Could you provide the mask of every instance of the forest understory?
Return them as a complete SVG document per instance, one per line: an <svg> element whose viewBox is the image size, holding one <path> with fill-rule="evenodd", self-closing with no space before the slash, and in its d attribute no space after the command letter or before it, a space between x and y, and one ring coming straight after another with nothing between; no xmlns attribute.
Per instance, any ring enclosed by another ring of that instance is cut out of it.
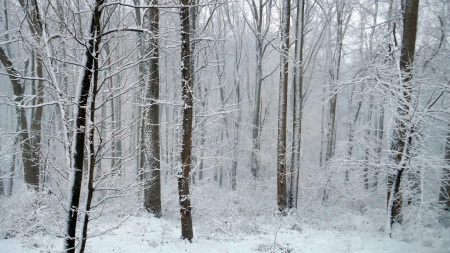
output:
<svg viewBox="0 0 450 253"><path fill-rule="evenodd" d="M114 252L363 252L450 253L450 0L62 0L0 0L0 253L45 252L83 253Z"/></svg>
<svg viewBox="0 0 450 253"><path fill-rule="evenodd" d="M450 227L442 225L427 226L415 223L415 218L401 226L394 226L392 239L384 231L386 211L382 204L383 191L368 193L373 198L380 199L380 203L372 202L367 203L363 197L343 204L326 204L315 202L310 198L304 199L309 201L298 210L283 216L277 215L277 207L268 196L273 196L274 182L255 183L244 186L235 192L225 192L220 187L201 182L193 186L193 223L195 236L192 243L180 239L180 232L178 202L175 197L176 183L172 177L163 187L163 218L155 218L144 209L136 196L121 198L107 208L93 214L86 251L91 253L128 252L138 253L151 252L207 252L218 253L233 252L237 253L254 252L352 253L356 252L363 253L446 253L450 252ZM65 211L50 194L40 195L27 191L21 191L19 199L0 199L1 213L9 213L1 216L0 247L2 253L52 253L63 252L64 216Z"/></svg>

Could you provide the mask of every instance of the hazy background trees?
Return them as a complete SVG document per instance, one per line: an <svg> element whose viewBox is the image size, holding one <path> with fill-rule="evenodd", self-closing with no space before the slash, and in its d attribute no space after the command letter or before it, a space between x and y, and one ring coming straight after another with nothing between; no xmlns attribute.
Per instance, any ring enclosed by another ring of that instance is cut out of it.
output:
<svg viewBox="0 0 450 253"><path fill-rule="evenodd" d="M19 198L26 184L36 189L29 210L40 208L42 202L64 204L49 206L75 222L83 218L83 224L108 213L119 213L144 207L157 216L178 217L180 211L195 221L210 219L213 226L229 229L213 217L219 213L235 213L254 217L277 209L277 195L284 198L278 204L280 212L289 207L301 217L320 217L325 221L333 220L336 210L387 218L386 198L392 187L402 199L403 227L436 223L448 204L449 68L449 7L445 0L419 3L416 45L406 53L404 44L408 17L404 14L410 2L363 0L352 1L324 0L166 1L16 1L3 0L2 6L0 59L2 63L0 93L0 166L0 190L12 200ZM398 158L398 136L408 141L407 161ZM79 202L67 205L72 187L79 190ZM402 180L396 189L394 176L399 170L401 163ZM185 228L182 238L192 240L192 229ZM414 63L404 65L404 57L414 54ZM94 21L97 6L103 14ZM67 239L74 240L74 228ZM64 237L65 231L54 231ZM89 29L97 21L96 29Z"/></svg>

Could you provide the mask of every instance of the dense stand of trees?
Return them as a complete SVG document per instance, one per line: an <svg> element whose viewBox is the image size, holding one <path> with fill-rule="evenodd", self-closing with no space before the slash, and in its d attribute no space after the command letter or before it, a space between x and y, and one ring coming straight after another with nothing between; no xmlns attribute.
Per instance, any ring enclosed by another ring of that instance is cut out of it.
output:
<svg viewBox="0 0 450 253"><path fill-rule="evenodd" d="M6 120L0 121L0 195L16 198L15 192L23 188L35 192L50 192L63 202L66 215L65 252L84 252L90 222L95 212L125 196L134 196L148 212L158 218L164 216L163 188L177 183L182 239L193 240L194 201L191 190L198 186L214 184L223 191L237 191L241 186L250 185L255 188L274 184L273 200L281 216L303 209L313 202L323 207L360 201L359 210L363 214L367 204L386 209L386 230L390 235L392 225L408 219L420 222L436 222L435 218L450 209L450 113L449 109L450 81L449 6L447 1L392 0L383 2L375 0L272 0L214 1L192 0L170 1L50 0L2 0L0 58L1 65L0 114Z"/></svg>

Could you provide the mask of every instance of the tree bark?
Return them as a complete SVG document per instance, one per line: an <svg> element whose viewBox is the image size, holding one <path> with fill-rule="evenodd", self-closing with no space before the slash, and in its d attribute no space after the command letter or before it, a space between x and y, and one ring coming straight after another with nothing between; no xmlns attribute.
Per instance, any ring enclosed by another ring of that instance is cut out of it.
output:
<svg viewBox="0 0 450 253"><path fill-rule="evenodd" d="M99 68L98 59L99 47L101 40L100 36L95 43L95 49L94 53L96 54L94 58L93 79L92 95L90 103L90 121L92 125L90 126L88 140L89 138L89 163L88 178L87 193L85 210L83 219L82 236L80 239L81 245L79 253L83 253L85 249L87 238L87 232L89 220L92 200L94 191L94 176L96 163L95 138L95 120L96 104L96 100L98 93L98 82Z"/></svg>
<svg viewBox="0 0 450 253"><path fill-rule="evenodd" d="M293 125L292 152L289 189L289 208L297 208L300 168L301 134L302 126L301 122L302 120L303 98L303 53L304 31L304 18L305 0L301 0L301 5L298 1L297 12L295 50L295 61L293 81L294 100Z"/></svg>
<svg viewBox="0 0 450 253"><path fill-rule="evenodd" d="M65 239L65 246L64 246L66 253L75 253L76 235L76 230L78 214L79 203L81 192L81 187L83 172L83 165L85 157L86 114L86 108L91 86L92 70L94 63L94 58L96 54L95 49L95 43L99 43L100 37L98 37L100 30L101 5L103 4L104 0L97 0L94 7L91 20L90 29L90 37L88 41L87 48L84 58L84 66L80 73L81 80L77 87L76 108L74 111L75 124L74 135L73 139L74 143L72 148L73 156L73 167L70 173L69 199L67 225Z"/></svg>
<svg viewBox="0 0 450 253"><path fill-rule="evenodd" d="M281 27L281 53L280 76L279 97L278 120L278 133L277 156L277 202L279 213L285 214L287 206L287 202L286 165L286 143L287 109L288 73L289 38L290 26L290 0L284 0L283 5Z"/></svg>
<svg viewBox="0 0 450 253"><path fill-rule="evenodd" d="M151 7L145 12L143 27L149 30L151 36L147 40L149 44L145 45L148 51L149 58L148 63L147 72L148 82L146 94L146 103L148 107L146 111L144 132L145 152L146 162L144 168L145 175L144 192L144 205L147 211L152 213L158 218L162 216L161 205L161 181L160 150L159 103L159 42L159 9L155 7ZM158 0L153 0L148 3L157 6Z"/></svg>
<svg viewBox="0 0 450 253"><path fill-rule="evenodd" d="M182 97L184 104L182 110L182 131L181 158L181 167L177 173L178 181L179 200L181 219L181 238L191 241L193 237L191 210L189 187L191 164L192 129L193 117L193 87L191 78L190 53L190 20L189 9L191 4L190 0L181 0L180 16L181 28L181 71L182 93Z"/></svg>

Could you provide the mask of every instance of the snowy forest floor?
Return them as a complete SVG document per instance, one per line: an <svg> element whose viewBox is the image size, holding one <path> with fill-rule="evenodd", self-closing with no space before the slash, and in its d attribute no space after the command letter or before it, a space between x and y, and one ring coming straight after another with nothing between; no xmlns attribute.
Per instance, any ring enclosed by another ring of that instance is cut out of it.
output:
<svg viewBox="0 0 450 253"><path fill-rule="evenodd" d="M425 238L419 241L409 241L404 238L387 238L382 233L347 231L318 230L306 228L279 226L263 225L258 233L253 235L247 235L237 234L232 236L227 235L222 238L195 231L197 235L192 244L179 239L179 225L169 220L144 217L130 217L117 229L111 230L102 235L89 239L87 245L87 252L97 253L106 252L124 253L129 252L137 253L144 252L256 252L300 252L309 253L370 252L374 252L443 253L450 252L449 245L440 244L439 238ZM0 240L0 252L9 253L27 252L31 253L52 252L61 252L62 244L62 239L45 235L37 235L31 237Z"/></svg>
<svg viewBox="0 0 450 253"><path fill-rule="evenodd" d="M404 224L400 226L394 226L392 239L383 232L386 218L384 203L384 189L369 193L374 202L363 196L358 199L339 200L325 204L319 201L314 202L313 190L303 197L299 210L286 216L277 216L273 185L267 181L257 185L243 185L233 192L209 183L195 184L192 190L194 237L192 244L181 240L178 201L175 182L166 182L163 193L163 218L159 219L153 217L144 211L138 194L132 192L128 195L112 199L103 206L98 206L91 214L86 252L91 253L201 252L265 252L336 253L344 252L377 253L385 252L400 253L450 253L450 226L445 227L439 222L426 222L426 217L436 217L411 210L406 210ZM65 224L64 202L55 194L30 192L18 187L11 197L0 197L0 253L62 253Z"/></svg>

